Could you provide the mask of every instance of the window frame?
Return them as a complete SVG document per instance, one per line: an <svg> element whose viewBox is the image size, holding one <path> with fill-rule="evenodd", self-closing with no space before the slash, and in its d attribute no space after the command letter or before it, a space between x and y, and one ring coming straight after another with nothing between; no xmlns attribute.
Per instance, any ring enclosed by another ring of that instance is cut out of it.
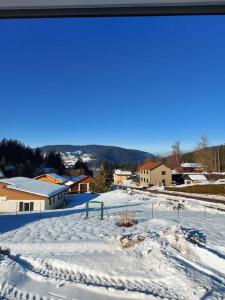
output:
<svg viewBox="0 0 225 300"><path fill-rule="evenodd" d="M15 1L15 5L0 5L0 18L49 18L72 17L96 17L129 16L164 16L187 15L218 15L225 14L225 2L217 3L216 4L211 0L211 5L208 1L203 2L195 1L188 1L181 3L177 0L177 3L171 0L171 2L166 4L163 2L155 4L156 1L151 3L143 3L139 4L138 1L129 3L129 2L117 4L109 3L106 5L102 4L88 5L84 3L79 5L63 5L63 0L61 5L47 4L38 5L36 0L35 6L29 3L29 6L16 4L16 0Z"/></svg>

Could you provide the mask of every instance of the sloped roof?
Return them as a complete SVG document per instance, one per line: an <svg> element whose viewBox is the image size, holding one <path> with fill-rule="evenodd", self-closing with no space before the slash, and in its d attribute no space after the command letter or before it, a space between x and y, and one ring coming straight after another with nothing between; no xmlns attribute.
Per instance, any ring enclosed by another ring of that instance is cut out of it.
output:
<svg viewBox="0 0 225 300"><path fill-rule="evenodd" d="M162 165L161 163L157 162L148 162L146 163L145 163L139 167L139 169L146 170L152 170L160 166L161 165Z"/></svg>
<svg viewBox="0 0 225 300"><path fill-rule="evenodd" d="M60 181L63 183L65 183L69 180L68 179L55 173L46 173L48 174L43 174L36 177L34 178L37 179L43 176L48 176Z"/></svg>
<svg viewBox="0 0 225 300"><path fill-rule="evenodd" d="M49 173L44 175L47 175L64 183L66 183L68 180L66 178L55 173Z"/></svg>
<svg viewBox="0 0 225 300"><path fill-rule="evenodd" d="M202 166L202 164L200 163L190 163L186 162L188 163L182 163L181 166L183 168L201 168Z"/></svg>
<svg viewBox="0 0 225 300"><path fill-rule="evenodd" d="M88 176L85 175L81 175L76 177L71 177L71 179L70 180L74 182L75 183L76 183L88 177Z"/></svg>
<svg viewBox="0 0 225 300"><path fill-rule="evenodd" d="M67 185L69 186L75 183L77 183L83 180L89 178L92 182L93 180L93 178L89 176L85 175L79 175L81 176L73 177L67 177L67 181L68 180L66 184Z"/></svg>
<svg viewBox="0 0 225 300"><path fill-rule="evenodd" d="M130 171L125 171L117 169L114 171L115 176L116 175L127 176L131 176L132 174L132 172Z"/></svg>
<svg viewBox="0 0 225 300"><path fill-rule="evenodd" d="M65 183L65 185L70 186L74 184L74 182L73 181L69 181Z"/></svg>
<svg viewBox="0 0 225 300"><path fill-rule="evenodd" d="M189 174L188 176L192 181L203 182L208 181L208 180L205 175L199 174Z"/></svg>
<svg viewBox="0 0 225 300"><path fill-rule="evenodd" d="M1 179L0 182L2 182L8 184L7 187L8 189L12 189L25 192L42 196L47 197L49 197L59 193L67 190L67 187L65 186L60 185L46 182L40 181L34 179L23 177L12 177L14 178Z"/></svg>

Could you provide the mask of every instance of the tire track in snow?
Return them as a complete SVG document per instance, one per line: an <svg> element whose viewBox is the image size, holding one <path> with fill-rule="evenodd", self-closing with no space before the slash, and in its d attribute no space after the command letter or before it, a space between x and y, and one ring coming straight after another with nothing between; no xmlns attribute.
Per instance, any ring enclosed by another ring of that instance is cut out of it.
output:
<svg viewBox="0 0 225 300"><path fill-rule="evenodd" d="M0 299L5 300L17 299L26 300L47 300L51 298L49 298L40 296L36 294L30 293L26 291L21 290L12 285L7 282L2 285L4 286L0 286Z"/></svg>
<svg viewBox="0 0 225 300"><path fill-rule="evenodd" d="M24 268L26 269L28 276L32 277L36 275L43 277L44 280L50 280L51 282L55 281L59 285L67 283L74 284L80 284L88 286L98 287L105 288L111 290L140 293L142 294L149 295L163 299L179 300L186 299L183 295L177 295L176 290L170 290L166 289L164 285L146 279L119 277L121 276L111 276L107 274L100 274L94 271L82 271L77 268L71 269L60 267L56 267L49 263L39 263L34 265L23 258L14 257L16 263L20 264Z"/></svg>
<svg viewBox="0 0 225 300"><path fill-rule="evenodd" d="M213 270L209 269L205 266L201 265L201 264L186 258L181 255L181 253L178 254L174 252L176 248L166 246L168 248L162 247L162 253L173 262L174 262L174 266L180 267L178 269L189 277L193 277L198 284L203 287L206 291L205 295L200 299L204 300L209 299L213 299L224 300L225 298L223 295L225 295L225 277ZM209 298L208 298L207 294L211 294ZM209 292L210 289L210 293Z"/></svg>

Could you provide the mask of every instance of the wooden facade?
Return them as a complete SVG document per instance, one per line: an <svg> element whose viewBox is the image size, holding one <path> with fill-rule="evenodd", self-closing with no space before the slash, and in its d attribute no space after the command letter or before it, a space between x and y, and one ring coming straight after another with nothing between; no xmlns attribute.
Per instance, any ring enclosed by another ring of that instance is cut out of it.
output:
<svg viewBox="0 0 225 300"><path fill-rule="evenodd" d="M88 176L84 178L79 181L75 182L74 183L70 185L70 192L73 193L81 193L88 192L90 190L90 186L94 181L92 177L88 177Z"/></svg>
<svg viewBox="0 0 225 300"><path fill-rule="evenodd" d="M56 178L52 176L50 175L52 174L43 174L38 176L34 179L42 181L56 184L61 184L62 186L65 182L59 179L60 178Z"/></svg>

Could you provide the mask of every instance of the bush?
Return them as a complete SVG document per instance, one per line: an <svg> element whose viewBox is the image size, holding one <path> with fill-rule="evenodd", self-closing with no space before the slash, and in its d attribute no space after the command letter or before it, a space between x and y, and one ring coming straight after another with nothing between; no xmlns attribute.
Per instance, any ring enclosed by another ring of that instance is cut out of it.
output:
<svg viewBox="0 0 225 300"><path fill-rule="evenodd" d="M137 221L136 221L134 216L133 213L129 212L124 212L120 214L120 218L118 222L117 223L118 226L123 227L131 227L137 223Z"/></svg>

